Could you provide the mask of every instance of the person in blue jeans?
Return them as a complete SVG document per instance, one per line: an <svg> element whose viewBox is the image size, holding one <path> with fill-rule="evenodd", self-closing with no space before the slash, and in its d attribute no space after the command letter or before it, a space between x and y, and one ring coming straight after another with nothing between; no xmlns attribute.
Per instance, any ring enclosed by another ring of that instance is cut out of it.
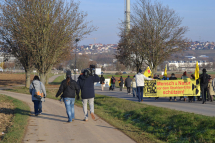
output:
<svg viewBox="0 0 215 143"><path fill-rule="evenodd" d="M45 101L46 93L45 87L43 83L42 83L37 75L35 76L34 77L34 78L29 88L30 93L32 96L32 101L34 104L34 108L35 116L37 116L41 114L42 112L42 100L43 102ZM37 93L38 91L41 96L41 98L38 98L35 93Z"/></svg>
<svg viewBox="0 0 215 143"><path fill-rule="evenodd" d="M66 79L62 81L61 85L56 95L56 97L60 96L60 94L62 99L63 97L64 104L65 102L66 112L68 116L68 121L66 122L72 123L70 122L74 121L75 117L74 102L75 104L75 93L77 96L78 101L79 99L79 94L80 88L78 84L77 84L75 80L72 80L71 76L71 72L69 69L66 74ZM62 96L61 93L62 93L63 93Z"/></svg>
<svg viewBox="0 0 215 143"><path fill-rule="evenodd" d="M137 95L140 103L142 101L143 103L143 92L144 84L144 80L155 80L151 78L149 78L147 77L142 74L142 70L140 68L138 74L137 73L135 77L136 79L137 93Z"/></svg>

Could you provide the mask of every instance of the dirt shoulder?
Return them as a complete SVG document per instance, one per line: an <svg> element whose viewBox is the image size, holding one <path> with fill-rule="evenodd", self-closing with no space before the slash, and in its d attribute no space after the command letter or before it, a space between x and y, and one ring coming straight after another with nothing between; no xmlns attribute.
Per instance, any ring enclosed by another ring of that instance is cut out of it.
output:
<svg viewBox="0 0 215 143"><path fill-rule="evenodd" d="M1 73L0 76L0 87L12 86L17 85L21 85L25 84L25 74L15 74L11 73L13 74L5 73ZM31 80L33 80L33 75L31 75Z"/></svg>
<svg viewBox="0 0 215 143"><path fill-rule="evenodd" d="M0 142L3 138L5 133L6 134L8 132L8 128L12 125L12 120L14 116L14 107L13 103L4 96L2 95L0 95Z"/></svg>

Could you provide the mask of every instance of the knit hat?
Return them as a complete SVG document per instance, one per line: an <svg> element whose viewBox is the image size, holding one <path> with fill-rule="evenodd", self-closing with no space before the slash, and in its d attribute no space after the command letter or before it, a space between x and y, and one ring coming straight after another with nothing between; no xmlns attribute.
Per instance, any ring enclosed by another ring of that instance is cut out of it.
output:
<svg viewBox="0 0 215 143"><path fill-rule="evenodd" d="M70 76L71 78L71 72L72 71L68 70L67 69L66 76Z"/></svg>
<svg viewBox="0 0 215 143"><path fill-rule="evenodd" d="M142 71L143 70L139 69L139 73L142 73Z"/></svg>

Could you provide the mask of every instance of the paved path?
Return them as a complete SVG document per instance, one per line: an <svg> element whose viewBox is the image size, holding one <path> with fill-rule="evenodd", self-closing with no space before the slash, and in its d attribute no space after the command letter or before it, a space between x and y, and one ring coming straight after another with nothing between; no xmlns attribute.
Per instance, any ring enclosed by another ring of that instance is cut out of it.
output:
<svg viewBox="0 0 215 143"><path fill-rule="evenodd" d="M30 116L29 123L26 134L23 141L25 143L35 143L39 142L54 143L68 143L72 142L77 143L85 143L83 142L92 143L109 143L113 142L114 143L133 143L134 141L120 131L103 120L102 120L96 116L96 121L93 121L90 116L88 122L81 121L85 118L84 117L82 108L75 106L75 120L71 123L65 122L68 120L64 104L56 100L50 99L46 99L46 102L43 103L43 114L36 117L35 115ZM31 113L33 113L33 104L31 100L31 96L30 95L11 92L3 91L5 90L0 90L0 94L2 94L10 96L25 102L30 106Z"/></svg>
<svg viewBox="0 0 215 143"><path fill-rule="evenodd" d="M207 104L202 104L202 101L196 101L195 103L191 103L182 101L169 101L169 98L160 98L157 100L154 99L156 98L143 98L144 101L140 103L142 103L155 106L168 108L182 111L194 113L210 116L215 116L215 102L207 102ZM100 87L95 87L95 92L98 94L115 97L133 101L138 102L138 100L137 98L133 98L133 95L128 95L125 89L121 92L120 93L119 88L117 88L113 91L109 91L109 88L105 88L104 92L103 90L102 92ZM179 97L177 97L177 100L179 100Z"/></svg>

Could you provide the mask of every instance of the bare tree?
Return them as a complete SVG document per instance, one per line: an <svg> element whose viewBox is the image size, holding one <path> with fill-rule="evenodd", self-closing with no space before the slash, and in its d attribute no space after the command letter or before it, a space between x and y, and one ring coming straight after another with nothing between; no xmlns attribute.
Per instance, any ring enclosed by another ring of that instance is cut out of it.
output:
<svg viewBox="0 0 215 143"><path fill-rule="evenodd" d="M131 16L131 30L126 35L124 31L120 33L121 39L119 43L118 52L116 57L118 58L120 62L124 64L122 61L125 61L121 58L127 59L129 57L128 59L132 59L132 56L141 63L141 62L145 62L149 66L153 73L155 73L157 69L157 66L166 60L174 53L186 49L189 43L187 39L184 36L188 29L187 27L180 26L182 22L182 18L177 15L174 10L168 8L168 6L164 6L160 3L156 2L152 4L147 0L138 0L136 4L134 5L133 9L133 13ZM129 61L137 65L137 62L133 62L133 60Z"/></svg>
<svg viewBox="0 0 215 143"><path fill-rule="evenodd" d="M1 6L2 14L2 19L4 24L1 28L12 34L10 36L12 40L16 40L19 45L24 45L25 48L27 48L27 53L33 60L33 64L39 72L40 76L42 82L45 83L46 76L54 65L70 54L70 50L74 47L75 39L82 37L97 29L93 26L89 26L89 22L86 22L85 17L86 19L87 14L79 10L79 3L76 3L72 0L66 3L64 0L29 0L31 1L23 0L5 0L5 4Z"/></svg>

